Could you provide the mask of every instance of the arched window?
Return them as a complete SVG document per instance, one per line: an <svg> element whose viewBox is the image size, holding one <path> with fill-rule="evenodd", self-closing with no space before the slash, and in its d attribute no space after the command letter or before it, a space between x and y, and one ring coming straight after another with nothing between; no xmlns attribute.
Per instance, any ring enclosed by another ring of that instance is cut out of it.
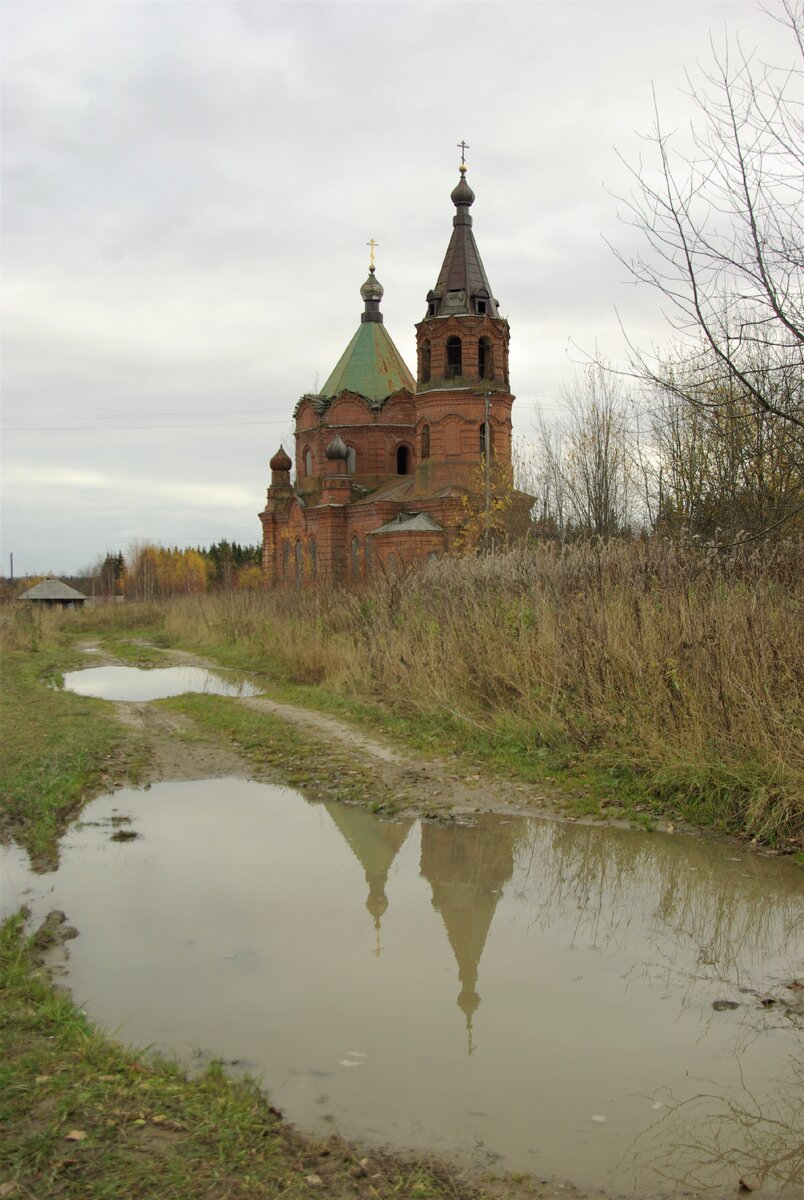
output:
<svg viewBox="0 0 804 1200"><path fill-rule="evenodd" d="M447 358L446 371L446 379L459 378L462 374L462 348L461 339L455 335L447 339L446 346L446 354Z"/></svg>
<svg viewBox="0 0 804 1200"><path fill-rule="evenodd" d="M478 357L479 377L482 379L493 379L493 371L492 344L490 338L484 336L480 338L478 346Z"/></svg>
<svg viewBox="0 0 804 1200"><path fill-rule="evenodd" d="M352 579L358 579L360 575L360 546L358 536L354 535L351 541L351 575Z"/></svg>
<svg viewBox="0 0 804 1200"><path fill-rule="evenodd" d="M295 544L295 581L297 587L301 587L303 579L303 549L301 540L297 540Z"/></svg>
<svg viewBox="0 0 804 1200"><path fill-rule="evenodd" d="M282 569L283 577L287 578L289 570L290 552L290 545L288 540L284 538L282 545Z"/></svg>
<svg viewBox="0 0 804 1200"><path fill-rule="evenodd" d="M350 446L348 448L348 454L346 462L347 470L347 474L355 474L356 470L356 451L354 447Z"/></svg>
<svg viewBox="0 0 804 1200"><path fill-rule="evenodd" d="M486 452L486 423L482 422L479 428L479 448L481 457L484 457ZM493 457L494 450L493 433L493 427L489 426L489 443L490 453Z"/></svg>
<svg viewBox="0 0 804 1200"><path fill-rule="evenodd" d="M395 553L392 551L387 554L385 562L386 571L389 577L395 577L397 573L397 561Z"/></svg>
<svg viewBox="0 0 804 1200"><path fill-rule="evenodd" d="M314 537L310 537L307 546L309 568L310 578L314 580L317 576L317 545Z"/></svg>
<svg viewBox="0 0 804 1200"><path fill-rule="evenodd" d="M396 473L400 475L407 475L410 471L410 452L407 446L401 445L397 447L396 458Z"/></svg>
<svg viewBox="0 0 804 1200"><path fill-rule="evenodd" d="M421 460L429 459L430 455L430 426L426 424L422 427L421 436Z"/></svg>
<svg viewBox="0 0 804 1200"><path fill-rule="evenodd" d="M422 344L421 351L421 381L424 383L430 381L431 375L431 345L429 340L425 340Z"/></svg>
<svg viewBox="0 0 804 1200"><path fill-rule="evenodd" d="M305 475L308 477L312 476L313 472L313 456L310 448L306 448L304 454L304 461Z"/></svg>

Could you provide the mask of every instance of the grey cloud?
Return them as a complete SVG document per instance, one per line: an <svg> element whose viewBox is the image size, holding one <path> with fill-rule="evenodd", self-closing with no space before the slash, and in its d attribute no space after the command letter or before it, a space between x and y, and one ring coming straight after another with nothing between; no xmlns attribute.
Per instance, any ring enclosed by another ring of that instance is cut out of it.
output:
<svg viewBox="0 0 804 1200"><path fill-rule="evenodd" d="M617 202L603 190L625 191L628 179L612 147L635 157L650 121L650 86L655 80L670 120L683 126L689 107L679 92L683 68L706 54L708 31L728 20L742 29L745 42L784 43L772 21L745 3L399 4L148 3L11 3L4 5L4 288L3 401L6 414L97 413L111 418L122 413L182 412L197 429L66 433L6 434L3 459L13 469L44 469L36 483L6 485L3 566L10 548L20 569L71 569L119 535L203 542L222 535L255 541L269 458L287 427L295 399L328 374L358 323L369 236L378 238L386 324L409 364L413 364L413 329L438 271L450 232L459 139L468 138L476 234L493 285L512 323L512 387L522 396L556 396L572 367L567 338L618 353L617 305L645 338L660 340L665 330L655 298L634 295L600 234L628 249L635 235L617 222ZM210 481L254 495L249 507L222 505L218 518L192 500L194 483ZM110 479L102 504L48 474L66 467ZM205 415L254 410L269 424L240 429L204 428ZM163 491L171 480L187 488L180 499ZM59 514L59 537L47 538L55 507ZM516 420L529 433L529 407Z"/></svg>

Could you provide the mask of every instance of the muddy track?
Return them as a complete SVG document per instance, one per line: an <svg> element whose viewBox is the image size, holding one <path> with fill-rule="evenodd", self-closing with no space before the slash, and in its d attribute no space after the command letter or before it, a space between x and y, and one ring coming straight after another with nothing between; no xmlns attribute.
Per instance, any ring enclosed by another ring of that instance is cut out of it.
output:
<svg viewBox="0 0 804 1200"><path fill-rule="evenodd" d="M263 711L319 736L330 743L337 742L360 757L365 765L366 758L373 759L384 783L394 791L401 806L418 814L442 814L449 812L456 815L480 812L524 813L559 816L558 804L535 787L517 784L504 779L485 777L480 774L458 774L456 764L440 759L427 759L374 736L370 736L331 716L261 697L240 700L241 704L258 712Z"/></svg>
<svg viewBox="0 0 804 1200"><path fill-rule="evenodd" d="M393 793L398 807L415 816L460 816L483 812L538 815L560 820L579 820L565 816L561 795L551 796L546 789L487 774L462 772L457 760L424 757L377 735L369 734L334 716L259 695L233 701L251 710L279 719L328 746L347 750L363 765L375 769L384 786ZM255 768L229 744L209 737L190 719L158 708L148 702L117 702L118 719L142 737L150 754L144 777L150 781L220 777L226 775L255 776ZM225 668L191 653L173 649L163 651L165 666L194 665L222 673ZM92 664L121 663L102 649L92 654Z"/></svg>
<svg viewBox="0 0 804 1200"><path fill-rule="evenodd" d="M163 709L159 709L147 702L115 702L115 709L119 721L141 739L147 748L148 764L144 772L145 779L151 782L163 780L189 780L253 774L244 760L235 750L218 740L206 737L190 719Z"/></svg>

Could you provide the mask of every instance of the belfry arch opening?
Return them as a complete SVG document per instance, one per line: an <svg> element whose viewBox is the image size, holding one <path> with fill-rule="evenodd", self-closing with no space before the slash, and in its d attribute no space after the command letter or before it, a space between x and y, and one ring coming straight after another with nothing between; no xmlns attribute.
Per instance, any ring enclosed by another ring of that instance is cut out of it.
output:
<svg viewBox="0 0 804 1200"><path fill-rule="evenodd" d="M462 374L462 346L461 339L455 335L447 339L446 344L446 377L449 379L459 378Z"/></svg>
<svg viewBox="0 0 804 1200"><path fill-rule="evenodd" d="M396 473L399 475L406 475L410 473L411 459L410 449L403 444L398 446L396 453Z"/></svg>
<svg viewBox="0 0 804 1200"><path fill-rule="evenodd" d="M478 348L478 371L480 379L493 379L493 364L492 343L490 338L484 336L479 339Z"/></svg>
<svg viewBox="0 0 804 1200"><path fill-rule="evenodd" d="M425 340L422 344L421 351L421 382L425 383L430 381L431 377L431 345L429 340Z"/></svg>

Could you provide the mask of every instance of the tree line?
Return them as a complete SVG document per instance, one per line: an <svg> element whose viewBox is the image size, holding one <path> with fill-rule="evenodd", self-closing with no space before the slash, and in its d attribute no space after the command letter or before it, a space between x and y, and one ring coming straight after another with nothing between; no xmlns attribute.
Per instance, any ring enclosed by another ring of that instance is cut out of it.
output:
<svg viewBox="0 0 804 1200"><path fill-rule="evenodd" d="M804 528L804 466L796 427L752 402L737 380L727 379L712 385L710 404L687 397L680 383L687 364L682 358L665 368L680 382L678 387L635 387L601 364L590 365L565 393L565 413L558 422L539 418L534 441L519 443L515 474L517 487L536 498L531 514L531 534L567 540L597 535L606 538L650 532L672 537L691 537L726 542L740 538L791 535ZM794 407L803 410L800 377Z"/></svg>
<svg viewBox="0 0 804 1200"><path fill-rule="evenodd" d="M220 589L253 589L262 586L261 547L257 544L247 545L223 539L206 547L166 547L148 542L135 542L126 552L109 552L72 579L73 584L85 593L105 596L120 596L130 599L153 599Z"/></svg>

